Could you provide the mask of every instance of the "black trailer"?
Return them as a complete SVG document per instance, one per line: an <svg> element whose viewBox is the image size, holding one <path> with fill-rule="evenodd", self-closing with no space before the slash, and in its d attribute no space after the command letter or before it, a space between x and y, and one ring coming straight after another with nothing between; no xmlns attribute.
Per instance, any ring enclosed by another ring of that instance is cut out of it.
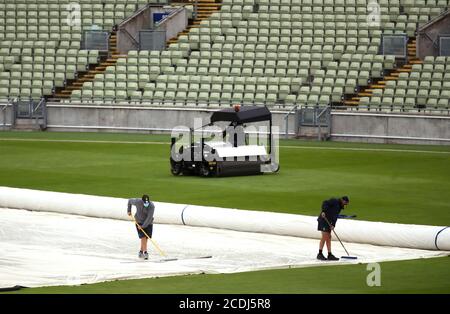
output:
<svg viewBox="0 0 450 314"><path fill-rule="evenodd" d="M272 131L272 115L266 106L241 106L237 105L232 108L217 111L213 113L208 124L195 130L191 128L180 135L171 138L171 154L170 161L172 175L225 176L250 175L278 172L279 168L277 157L277 148ZM260 124L250 126L258 131L252 133L247 132L250 124ZM258 132L259 128L265 128L266 132ZM225 127L217 125L225 123ZM268 126L263 124L267 122Z"/></svg>

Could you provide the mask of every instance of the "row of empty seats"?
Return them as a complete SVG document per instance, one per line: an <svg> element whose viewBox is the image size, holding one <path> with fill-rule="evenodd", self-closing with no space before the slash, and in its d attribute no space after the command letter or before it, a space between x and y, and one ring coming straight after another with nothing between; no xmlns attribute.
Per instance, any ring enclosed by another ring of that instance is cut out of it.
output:
<svg viewBox="0 0 450 314"><path fill-rule="evenodd" d="M395 65L395 57L378 55L382 34L411 32L412 36L419 25L428 21L430 17L440 14L449 3L441 1L439 6L432 7L420 2L389 1L380 1L382 17L380 27L372 27L367 24L367 1L273 1L231 0L224 1L220 12L215 13L207 20L202 21L199 27L191 28L189 34L180 36L178 42L169 46L168 50L159 54L131 51L126 60L120 60L114 68L106 70L120 75L127 75L138 83L124 88L130 95L137 91L148 101L150 96L160 103L162 93L167 92L168 101L193 101L196 94L199 102L224 103L241 99L250 102L264 103L267 96L267 104L273 104L273 96L281 105L300 102L321 104L341 101L344 94L356 93L359 87L368 85L372 79L383 77L385 71L393 69ZM211 76L257 79L272 78L298 80L295 89L289 84L282 91L264 83L258 90L258 84L237 84L237 91L234 84L221 83L199 86L192 82L192 90L189 96L191 82L173 78L171 83L164 82L164 77L204 77ZM249 99L253 92L255 99Z"/></svg>
<svg viewBox="0 0 450 314"><path fill-rule="evenodd" d="M51 97L57 88L64 88L68 81L76 79L79 73L85 72L90 66L99 63L99 52L94 50L80 50L83 31L87 29L102 29L110 33L113 26L134 13L139 7L148 3L158 3L158 0L94 0L84 1L50 0L9 0L0 2L0 71L1 89L0 96L1 100L12 98L33 98L45 96ZM73 22L71 14L79 3L79 24ZM163 3L168 1L159 1Z"/></svg>
<svg viewBox="0 0 450 314"><path fill-rule="evenodd" d="M85 83L81 91L74 91L69 102L129 101L146 103L212 104L226 105L237 101L285 106L296 104L322 104L339 103L345 95L350 95L384 75L395 67L395 57L378 55L382 34L403 33L414 36L417 28L445 10L449 5L448 0L380 0L380 25L373 25L367 20L369 0L223 0L221 9L182 36L162 52L130 51L127 58L120 59L115 66L107 67L105 73L96 75L93 82ZM14 0L14 6L8 3L0 7L0 34L6 40L0 41L0 71L15 74L3 80L9 79L8 92L16 96L19 74L29 69L31 63L43 68L33 73L30 79L45 82L38 73L52 72L55 86L64 85L93 61L89 57L73 55L73 50L80 51L77 45L83 28L88 27L97 19L100 27L107 30L110 26L105 20L117 22L132 13L132 7L136 8L148 1L106 1L102 0L80 1L82 25L68 29L63 24L66 14L63 9L70 2L63 0L36 1L30 6L28 1ZM406 104L443 106L447 88L447 59L429 58L423 65L415 65L407 79L402 75L395 85L375 91L373 97L361 99L361 103L386 103L389 99L398 104L401 98ZM66 56L43 55L42 38L24 39L22 34L41 34L41 28L51 44L50 49L66 48ZM43 11L49 12L44 25L34 25L35 16L44 16L37 9L42 5ZM25 81L24 89L30 88L29 77L20 75L20 82ZM26 52L26 58L15 59L19 52ZM9 11L14 11L14 18L5 14ZM14 66L24 61L23 67ZM32 23L24 23L29 17ZM55 12L50 14L52 5ZM12 19L18 21L13 26ZM62 72L62 62L66 63Z"/></svg>
<svg viewBox="0 0 450 314"><path fill-rule="evenodd" d="M435 108L448 108L450 96L450 57L439 57L427 56L424 60L424 64L419 64L413 65L411 73L400 73L398 80L387 81L385 89L374 89L372 98L364 97L361 100L361 105L384 105L382 106L394 105L417 106Z"/></svg>

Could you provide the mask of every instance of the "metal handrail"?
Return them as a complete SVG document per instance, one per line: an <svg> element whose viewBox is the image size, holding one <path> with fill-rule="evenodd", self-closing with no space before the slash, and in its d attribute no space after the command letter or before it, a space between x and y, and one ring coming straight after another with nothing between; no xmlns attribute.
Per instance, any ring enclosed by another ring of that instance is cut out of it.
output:
<svg viewBox="0 0 450 314"><path fill-rule="evenodd" d="M417 29L417 33L420 33L429 26L433 24L439 20L446 15L449 14L449 10L448 9L442 12L438 15L433 18L426 23L421 26Z"/></svg>
<svg viewBox="0 0 450 314"><path fill-rule="evenodd" d="M174 2L178 4L183 3L185 5L193 5L194 10L193 11L193 19L195 19L197 17L198 13L198 0L173 0L170 2Z"/></svg>
<svg viewBox="0 0 450 314"><path fill-rule="evenodd" d="M1 110L3 113L3 124L2 129L5 130L6 128L6 109L9 105L10 104L5 104L1 109Z"/></svg>
<svg viewBox="0 0 450 314"><path fill-rule="evenodd" d="M331 107L327 106L318 114L317 113L316 120L318 128L318 140L320 141L322 140L321 129L321 124L320 119L322 115L330 110L330 108ZM317 109L320 109L320 107L317 107ZM330 128L330 125L329 126Z"/></svg>
<svg viewBox="0 0 450 314"><path fill-rule="evenodd" d="M39 123L39 119L41 119L42 117L44 126L45 128L46 122L46 112L45 103L46 103L44 98L41 98L37 106L35 107L32 106L31 118L34 119L36 125L40 124ZM42 105L42 115L35 116L35 112L37 112ZM32 103L33 105L33 102Z"/></svg>
<svg viewBox="0 0 450 314"><path fill-rule="evenodd" d="M385 106L379 105L375 106L367 105L361 105L357 106L332 106L332 110L353 111L362 111L385 112L389 112L420 113L424 113L422 114L437 112L445 113L450 116L450 108L446 109L447 108L442 108L438 109L434 108L418 108L399 106Z"/></svg>
<svg viewBox="0 0 450 314"><path fill-rule="evenodd" d="M194 13L193 11L194 15L193 18L196 19L198 15L198 0L195 0L194 5Z"/></svg>
<svg viewBox="0 0 450 314"><path fill-rule="evenodd" d="M45 99L41 98L37 106L35 106L37 107L33 109L33 113L38 110L43 103L44 100Z"/></svg>
<svg viewBox="0 0 450 314"><path fill-rule="evenodd" d="M438 41L439 40L433 40L428 33L424 32L420 34L422 34L423 35L430 40L430 41L435 48L439 48Z"/></svg>
<svg viewBox="0 0 450 314"><path fill-rule="evenodd" d="M368 105L360 105L358 106L330 106L334 113L344 112L381 113L399 113L421 115L429 115L431 114L443 116L450 116L450 108L417 108L400 106L386 105L385 106L379 105L374 106ZM154 102L150 106L155 106L167 104L173 105L169 109L178 104L180 109L193 110L215 110L219 108L205 102L198 102L198 106L193 102L186 101L182 102L164 100L166 101ZM298 104L288 110L288 108L284 108L278 107L279 103L273 106L268 105L268 108L272 111L274 111L288 115L292 114L294 110L301 106ZM302 105L302 108L313 108L317 105ZM125 100L124 107L131 105L131 100ZM114 102L114 99L108 99L103 100L107 103ZM137 102L140 103L145 104L146 107L150 105L143 100ZM223 103L220 105L228 105L232 106L232 103ZM53 105L52 98L47 102ZM262 103L257 103L253 105L265 105ZM213 105L219 105L219 103L213 103Z"/></svg>
<svg viewBox="0 0 450 314"><path fill-rule="evenodd" d="M289 124L289 117L292 112L297 109L299 105L296 105L288 111L283 118L285 121L285 138L288 139L289 133L288 122Z"/></svg>
<svg viewBox="0 0 450 314"><path fill-rule="evenodd" d="M155 5L149 3L135 11L132 15L128 17L117 25L116 30L117 28L117 33L123 31L126 36L130 39L131 39L132 43L135 48L139 48L139 42L126 30L125 26L132 20L137 16L141 14L146 10L152 6L154 6Z"/></svg>
<svg viewBox="0 0 450 314"><path fill-rule="evenodd" d="M150 6L154 6L156 4L150 4L150 3L140 8L132 14L132 15L125 19L117 25L117 29L118 29L123 26L123 25L128 23L130 20L134 19L137 15L141 14L144 10L148 9Z"/></svg>
<svg viewBox="0 0 450 314"><path fill-rule="evenodd" d="M123 31L128 37L128 38L132 40L132 43L134 47L138 48L139 46L139 42L124 28L120 29L120 31Z"/></svg>
<svg viewBox="0 0 450 314"><path fill-rule="evenodd" d="M155 28L157 28L165 24L172 18L177 14L183 10L185 10L185 8L183 7L179 7L179 8L170 13L169 15L160 22L156 23Z"/></svg>

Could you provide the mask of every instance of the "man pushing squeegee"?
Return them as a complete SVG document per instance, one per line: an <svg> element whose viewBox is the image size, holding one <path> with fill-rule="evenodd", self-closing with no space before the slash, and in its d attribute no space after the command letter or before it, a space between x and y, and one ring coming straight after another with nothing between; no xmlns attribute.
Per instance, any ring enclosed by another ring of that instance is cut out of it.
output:
<svg viewBox="0 0 450 314"><path fill-rule="evenodd" d="M318 218L318 230L322 232L322 235L319 246L319 252L317 256L317 260L324 260L335 261L340 260L332 254L331 249L331 232L332 230L347 254L347 256L343 256L340 258L349 259L357 259L353 256L350 256L348 252L338 236L334 229L338 218L341 216L340 213L349 203L349 198L346 196L342 196L344 197L338 199L332 198L323 202L322 207L322 211ZM328 257L325 257L322 252L325 243L326 243L328 252ZM356 216L343 216L346 218L352 218Z"/></svg>
<svg viewBox="0 0 450 314"><path fill-rule="evenodd" d="M147 243L149 239L155 247L162 256L167 257L167 255L163 252L152 238L153 230L153 226L155 206L150 200L149 195L143 195L142 198L133 198L129 199L127 209L127 214L131 217L133 221L136 226L137 233L140 240L140 250L137 256L141 259L148 260ZM190 257L185 259L199 259L212 258L211 254L206 256ZM180 259L177 258L166 258L158 262L176 261ZM136 213L134 217L132 215L131 209L133 205L136 207Z"/></svg>
<svg viewBox="0 0 450 314"><path fill-rule="evenodd" d="M127 211L128 215L132 217L136 226L138 236L141 242L138 257L146 260L148 259L147 244L149 238L162 256L166 256L164 252L160 249L152 239L154 214L155 207L153 203L150 199L148 195L143 195L141 199L136 198L129 199L128 204ZM136 208L136 213L134 217L132 216L131 207L134 205Z"/></svg>

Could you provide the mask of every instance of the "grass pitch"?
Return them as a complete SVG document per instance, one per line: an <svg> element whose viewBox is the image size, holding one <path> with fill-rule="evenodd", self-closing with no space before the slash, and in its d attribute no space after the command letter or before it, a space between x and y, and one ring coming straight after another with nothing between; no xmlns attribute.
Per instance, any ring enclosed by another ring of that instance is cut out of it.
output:
<svg viewBox="0 0 450 314"><path fill-rule="evenodd" d="M169 137L153 135L79 133L34 133L0 132L0 185L6 186L129 198L148 193L154 200L161 201L313 215L318 215L322 201L332 196L349 195L351 203L346 212L365 220L436 225L450 225L450 147L438 146L376 145L362 144L305 142L289 140L281 141L280 157L281 169L279 174L242 177L219 178L173 177L169 170ZM383 263L385 283L381 288L368 288L361 273L366 273L365 265L267 271L226 275L207 275L113 282L72 288L68 287L28 289L23 292L145 292L196 292L241 293L364 292L450 292L448 257L431 260ZM349 276L340 276L343 271Z"/></svg>

